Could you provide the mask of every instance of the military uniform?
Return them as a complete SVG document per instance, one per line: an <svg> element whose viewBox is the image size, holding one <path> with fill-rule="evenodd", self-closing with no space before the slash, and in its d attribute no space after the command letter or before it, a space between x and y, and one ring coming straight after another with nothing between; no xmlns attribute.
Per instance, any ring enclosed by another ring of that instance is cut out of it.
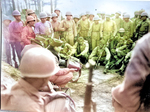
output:
<svg viewBox="0 0 150 112"><path fill-rule="evenodd" d="M121 18L115 18L114 21L115 21L117 28L117 30L118 32L121 27L121 25L123 21Z"/></svg>

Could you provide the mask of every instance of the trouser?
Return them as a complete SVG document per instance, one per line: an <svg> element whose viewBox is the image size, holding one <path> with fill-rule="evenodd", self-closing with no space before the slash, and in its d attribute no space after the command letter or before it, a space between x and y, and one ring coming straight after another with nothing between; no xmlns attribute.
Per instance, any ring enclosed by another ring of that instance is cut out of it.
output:
<svg viewBox="0 0 150 112"><path fill-rule="evenodd" d="M3 55L2 60L11 65L12 65L11 60L11 52L10 45L8 41L4 39L3 42L3 46L2 50L3 48L2 52L3 50Z"/></svg>
<svg viewBox="0 0 150 112"><path fill-rule="evenodd" d="M92 50L95 50L93 49L99 45L99 40L97 39L92 39Z"/></svg>

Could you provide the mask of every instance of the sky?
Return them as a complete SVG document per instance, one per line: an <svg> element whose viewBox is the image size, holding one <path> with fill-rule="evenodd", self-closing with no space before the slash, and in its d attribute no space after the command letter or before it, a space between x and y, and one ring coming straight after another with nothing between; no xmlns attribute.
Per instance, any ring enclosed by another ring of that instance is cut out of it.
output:
<svg viewBox="0 0 150 112"><path fill-rule="evenodd" d="M108 14L114 13L118 11L125 12L127 12L132 18L134 15L134 11L137 11L143 9L149 14L150 14L150 0L58 0L57 8L59 8L61 10L63 17L67 11L73 12L71 13L74 15L80 15L81 13L85 13L86 11L90 11L90 12L95 14L98 12L96 11L104 12ZM51 6L46 5L43 10L46 11L51 8L49 7ZM43 0L46 1L48 0Z"/></svg>

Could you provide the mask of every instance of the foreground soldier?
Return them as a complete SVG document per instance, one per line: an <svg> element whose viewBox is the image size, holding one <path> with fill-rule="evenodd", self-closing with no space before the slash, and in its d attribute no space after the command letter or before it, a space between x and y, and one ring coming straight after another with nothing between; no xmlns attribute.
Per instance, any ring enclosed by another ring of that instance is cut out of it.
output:
<svg viewBox="0 0 150 112"><path fill-rule="evenodd" d="M116 22L117 30L118 32L121 27L121 25L123 21L120 17L121 16L121 12L119 11L115 13L117 14L116 15L114 21Z"/></svg>
<svg viewBox="0 0 150 112"><path fill-rule="evenodd" d="M33 48L27 51L26 51L21 60L21 63L19 68L21 72L22 78L14 85L9 89L2 92L1 97L1 108L2 110L21 111L40 112L75 112L73 100L64 93L60 92L59 93L54 91L50 82L48 82L50 77L58 72L60 68L57 66L54 55L49 51L43 48ZM49 92L44 92L45 91L40 89L46 86L49 88ZM57 108L54 106L58 106ZM42 91L44 91L43 92L39 92Z"/></svg>
<svg viewBox="0 0 150 112"><path fill-rule="evenodd" d="M140 39L137 43L134 49L133 48L133 53L130 61L126 69L125 74L125 78L123 82L123 83L112 89L112 94L113 100L112 102L115 109L115 112L149 112L150 110L149 105L150 105L149 101L150 101L149 93L150 94L149 89L150 91L149 85L150 77L149 79L150 69L149 64L150 58L149 53L150 49L149 45L150 41L150 33Z"/></svg>

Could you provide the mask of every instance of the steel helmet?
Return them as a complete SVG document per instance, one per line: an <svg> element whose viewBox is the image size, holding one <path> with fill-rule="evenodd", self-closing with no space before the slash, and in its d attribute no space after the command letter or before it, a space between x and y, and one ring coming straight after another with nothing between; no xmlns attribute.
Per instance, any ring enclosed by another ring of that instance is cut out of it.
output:
<svg viewBox="0 0 150 112"><path fill-rule="evenodd" d="M27 22L34 21L35 21L35 18L32 16L27 16Z"/></svg>
<svg viewBox="0 0 150 112"><path fill-rule="evenodd" d="M143 16L147 16L149 15L145 12L144 12L140 15Z"/></svg>
<svg viewBox="0 0 150 112"><path fill-rule="evenodd" d="M130 18L130 15L129 14L125 14L123 18Z"/></svg>
<svg viewBox="0 0 150 112"><path fill-rule="evenodd" d="M20 12L18 10L14 10L12 14L14 16L21 16Z"/></svg>
<svg viewBox="0 0 150 112"><path fill-rule="evenodd" d="M66 12L66 16L72 16L72 13L70 12Z"/></svg>
<svg viewBox="0 0 150 112"><path fill-rule="evenodd" d="M11 19L11 18L5 15L2 16L2 21L7 20L13 21Z"/></svg>
<svg viewBox="0 0 150 112"><path fill-rule="evenodd" d="M30 14L36 13L32 10L30 9L29 9L27 9L27 15Z"/></svg>
<svg viewBox="0 0 150 112"><path fill-rule="evenodd" d="M52 15L51 14L47 12L47 17L50 17L51 19Z"/></svg>
<svg viewBox="0 0 150 112"><path fill-rule="evenodd" d="M99 16L97 14L94 18L94 20L100 20Z"/></svg>
<svg viewBox="0 0 150 112"><path fill-rule="evenodd" d="M42 78L49 77L57 73L59 70L60 69L56 62L56 58L50 51L46 49L41 47L36 47L38 48L32 48L25 52L21 60L19 68L20 71L22 76L25 77L38 78Z"/></svg>
<svg viewBox="0 0 150 112"><path fill-rule="evenodd" d="M45 12L41 12L40 14L40 18L47 18L47 14Z"/></svg>
<svg viewBox="0 0 150 112"><path fill-rule="evenodd" d="M119 31L120 32L125 32L125 29L124 28L120 28Z"/></svg>
<svg viewBox="0 0 150 112"><path fill-rule="evenodd" d="M142 9L139 11L139 15L140 15L144 12L146 11Z"/></svg>
<svg viewBox="0 0 150 112"><path fill-rule="evenodd" d="M78 15L74 15L73 18L78 18L79 20L79 16Z"/></svg>
<svg viewBox="0 0 150 112"><path fill-rule="evenodd" d="M52 18L55 17L59 16L55 13L52 13Z"/></svg>
<svg viewBox="0 0 150 112"><path fill-rule="evenodd" d="M59 8L55 8L54 12L55 11L57 10L60 11L60 9Z"/></svg>

